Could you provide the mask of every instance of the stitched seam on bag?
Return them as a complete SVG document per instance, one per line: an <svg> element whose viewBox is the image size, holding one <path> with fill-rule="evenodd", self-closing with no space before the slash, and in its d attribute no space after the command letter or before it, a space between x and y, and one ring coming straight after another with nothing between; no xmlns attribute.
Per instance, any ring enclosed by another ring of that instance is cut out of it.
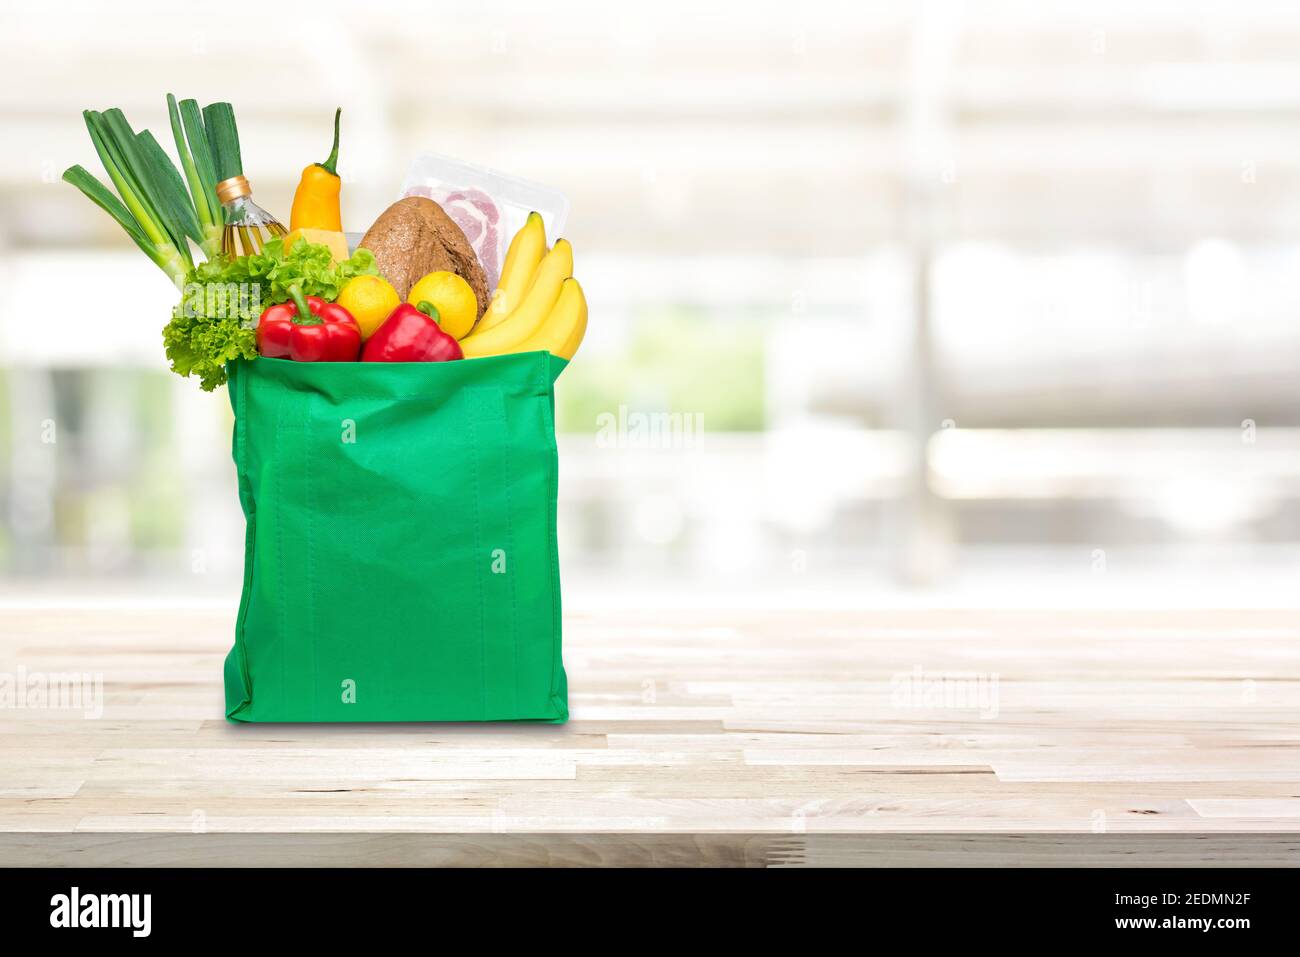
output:
<svg viewBox="0 0 1300 957"><path fill-rule="evenodd" d="M246 524L245 572L243 584L242 609L236 628L236 641L241 683L244 691L244 701L230 714L236 714L250 706L252 697L251 677L247 662L245 636L247 619L251 602L254 576L253 572L254 556L256 549L256 538L255 521L250 518Z"/></svg>
<svg viewBox="0 0 1300 957"><path fill-rule="evenodd" d="M512 658L512 716L520 716L519 691L518 607L515 575L518 569L512 566L516 559L514 530L514 504L513 487L514 477L513 456L514 444L509 441L508 426L504 396L498 392L500 400L500 417L501 431L505 444L506 473L504 477L507 503L507 561L512 564L506 568L510 591L510 623Z"/></svg>
<svg viewBox="0 0 1300 957"><path fill-rule="evenodd" d="M558 706L557 666L561 658L560 639L560 627L558 549L556 526L558 518L558 453L553 410L553 384L545 387L545 396L543 409L548 430L548 478L547 529L549 544L548 560L552 571L551 606L551 663L550 696L553 705ZM545 353L542 366L543 382L549 382L550 355Z"/></svg>
<svg viewBox="0 0 1300 957"><path fill-rule="evenodd" d="M465 398L469 407L470 443L475 493L474 499L475 549L475 581L477 585L478 605L478 633L480 656L481 717L484 721L487 715L486 662L486 624L482 565L482 551L481 512L482 510L478 434L478 418L480 406L475 393L469 391Z"/></svg>
<svg viewBox="0 0 1300 957"><path fill-rule="evenodd" d="M237 369L237 382L236 395L239 403L234 418L235 435L238 454L237 465L237 487L247 485L247 496L250 506L246 519L245 571L241 601L242 607L236 629L236 641L241 681L244 691L244 700L229 716L233 716L248 709L252 702L252 687L251 672L248 666L245 636L247 620L252 601L254 576L253 572L254 558L256 551L256 500L254 496L251 478L248 474L246 428L248 393L248 369Z"/></svg>
<svg viewBox="0 0 1300 957"><path fill-rule="evenodd" d="M283 695L285 684L285 655L287 640L287 601L286 564L283 545L283 487L282 480L284 471L283 462L277 462L274 470L275 480L275 503L274 516L276 528L277 563L279 572L280 586L277 598L279 605L279 640L281 671L280 689ZM281 400L277 405L275 436L277 450L282 448L282 427L284 416L284 404Z"/></svg>
<svg viewBox="0 0 1300 957"><path fill-rule="evenodd" d="M307 534L306 547L307 553L305 642L310 650L311 664L311 713L313 721L319 720L319 660L315 619L315 609L317 554L315 533L317 508L313 505L307 509ZM314 431L311 427L308 405L310 398L308 394L303 397L302 420L305 426L303 449L303 466L304 489L308 498L312 497L315 486L312 480L312 439Z"/></svg>

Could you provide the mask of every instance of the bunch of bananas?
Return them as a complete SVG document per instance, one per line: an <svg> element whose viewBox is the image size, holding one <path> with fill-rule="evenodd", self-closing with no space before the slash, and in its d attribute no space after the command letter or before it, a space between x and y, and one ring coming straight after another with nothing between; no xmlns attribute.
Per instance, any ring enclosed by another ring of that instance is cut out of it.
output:
<svg viewBox="0 0 1300 957"><path fill-rule="evenodd" d="M588 309L581 286L573 276L573 256L568 240L560 239L548 251L542 216L533 211L509 245L498 286L490 305L471 332L460 344L466 358L544 350L567 360L573 359L586 331Z"/></svg>

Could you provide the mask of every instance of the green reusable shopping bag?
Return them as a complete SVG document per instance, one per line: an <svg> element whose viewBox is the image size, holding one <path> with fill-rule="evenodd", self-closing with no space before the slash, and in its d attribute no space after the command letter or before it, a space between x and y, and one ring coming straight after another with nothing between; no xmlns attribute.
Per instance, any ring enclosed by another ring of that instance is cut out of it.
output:
<svg viewBox="0 0 1300 957"><path fill-rule="evenodd" d="M554 381L567 363L543 351L437 363L304 363L269 358L231 363L229 389L235 416L233 452L247 527L243 589L233 647L225 662L226 713L229 720L260 722L567 720L567 682L561 659L560 596L556 540L557 460L553 417Z"/></svg>

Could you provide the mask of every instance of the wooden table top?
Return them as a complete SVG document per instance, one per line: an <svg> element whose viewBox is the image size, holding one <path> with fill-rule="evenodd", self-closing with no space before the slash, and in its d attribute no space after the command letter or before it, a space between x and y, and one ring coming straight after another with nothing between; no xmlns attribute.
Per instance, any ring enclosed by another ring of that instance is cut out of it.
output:
<svg viewBox="0 0 1300 957"><path fill-rule="evenodd" d="M1300 863L1300 616L1286 611L1125 612L849 611L772 612L626 611L566 615L565 644L573 719L566 725L234 725L223 719L222 662L231 640L233 611L28 609L0 610L0 672L14 685L35 672L103 674L102 714L41 706L38 699L0 695L0 864L841 863L948 864L1031 863Z"/></svg>

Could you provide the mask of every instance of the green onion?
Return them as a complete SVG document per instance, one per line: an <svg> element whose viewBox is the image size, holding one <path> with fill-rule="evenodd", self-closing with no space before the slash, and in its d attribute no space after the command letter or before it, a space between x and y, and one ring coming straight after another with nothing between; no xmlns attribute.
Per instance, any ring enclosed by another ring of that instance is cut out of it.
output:
<svg viewBox="0 0 1300 957"><path fill-rule="evenodd" d="M205 254L210 258L220 253L223 223L223 215L215 193L215 180L206 136L196 101L187 99L179 104L170 92L167 96L170 123L177 151L188 182L200 235L198 241Z"/></svg>
<svg viewBox="0 0 1300 957"><path fill-rule="evenodd" d="M156 219L163 227L172 244L187 261L191 262L187 238L199 239L194 213L175 169L150 134L136 135L119 109L109 109L102 115L112 143L127 165Z"/></svg>
<svg viewBox="0 0 1300 957"><path fill-rule="evenodd" d="M243 175L238 134L232 106L227 102L216 102L204 108L203 115L216 177L218 183L232 177Z"/></svg>
<svg viewBox="0 0 1300 957"><path fill-rule="evenodd" d="M168 242L162 225L154 216L142 197L139 185L133 181L128 167L109 141L107 131L100 114L94 111L84 111L83 115L93 143L104 167L124 202L152 243L160 245Z"/></svg>
<svg viewBox="0 0 1300 957"><path fill-rule="evenodd" d="M194 207L186 190L185 182L149 130L142 130L137 136L137 144L146 163L148 174L155 182L164 206L185 236L199 243L203 239Z"/></svg>
<svg viewBox="0 0 1300 957"><path fill-rule="evenodd" d="M138 166L133 168L127 158L128 154L114 136L105 117L94 111L85 111L83 115L93 144L105 169L121 197L122 203L107 203L111 196L106 187L83 169L73 166L63 176L121 223L120 214L125 209L137 225L126 232L178 286L192 265L187 246L177 247L137 176Z"/></svg>
<svg viewBox="0 0 1300 957"><path fill-rule="evenodd" d="M216 196L217 179L201 110L194 99L180 101L179 107L189 145L199 174L203 182L209 205L213 212L213 220L221 225L221 218L217 213L221 208Z"/></svg>
<svg viewBox="0 0 1300 957"><path fill-rule="evenodd" d="M180 162L179 170L149 130L134 131L120 109L82 112L93 145L116 193L78 164L68 168L63 177L113 218L139 248L179 284L194 265L189 244L192 239L210 259L220 254L225 217L215 192L219 180L243 174L233 110L229 103L214 103L201 112L196 100L179 101L169 93L167 99L171 129Z"/></svg>

